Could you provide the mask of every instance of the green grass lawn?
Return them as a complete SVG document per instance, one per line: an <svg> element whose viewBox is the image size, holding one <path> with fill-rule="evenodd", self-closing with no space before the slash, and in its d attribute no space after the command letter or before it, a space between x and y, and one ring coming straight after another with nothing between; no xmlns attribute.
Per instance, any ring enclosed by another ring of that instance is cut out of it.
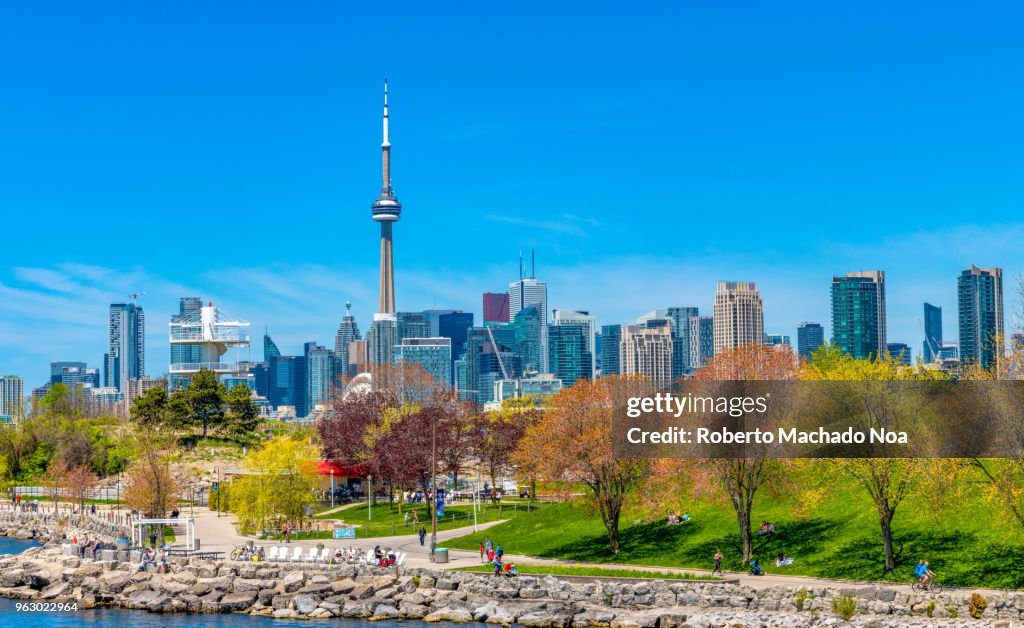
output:
<svg viewBox="0 0 1024 628"><path fill-rule="evenodd" d="M362 503L358 505L328 514L318 514L313 517L320 519L336 519L348 524L357 525L357 538L379 537L392 535L392 528L395 535L412 534L418 532L419 526L413 525L412 511L417 511L420 524L426 526L428 534L431 526L430 510L426 504L404 505L400 516L397 504L378 503L372 507L372 520L367 503ZM438 520L438 530L449 530L473 525L473 507L471 503L445 506L445 516ZM503 504L499 506L489 504L478 507L477 522L481 524L501 518L511 519L527 515L526 504ZM407 511L410 515L409 524L406 526L404 516ZM531 512L536 512L537 507L535 502L530 508Z"/></svg>
<svg viewBox="0 0 1024 628"><path fill-rule="evenodd" d="M756 499L752 519L755 529L762 519L773 522L778 534L765 538L754 537L754 555L764 563L769 574L794 574L832 578L911 582L914 567L919 559L927 560L946 586L979 586L1024 589L1024 528L1012 524L970 487L963 502L938 513L922 498L910 497L899 508L893 523L896 571L885 573L881 533L875 509L863 490L848 481L838 483L805 518L794 517L791 503L762 490ZM686 506L693 520L684 525L666 526L663 520L645 523L637 512L626 510L621 519L622 552L612 555L600 516L581 501L565 504L553 504L482 532L447 541L445 546L475 551L485 536L502 545L507 553L598 563L710 569L716 548L723 550L725 570L745 571L735 514L728 504L693 503ZM780 550L796 560L791 566L775 567L773 559Z"/></svg>
<svg viewBox="0 0 1024 628"><path fill-rule="evenodd" d="M586 576L629 578L664 579L683 580L709 580L718 581L722 578L686 572L675 572L655 571L621 568L608 568L566 565L542 565L517 563L516 567L520 574L529 575ZM482 564L478 566L456 569L460 571L482 572L493 573L493 567L486 564Z"/></svg>

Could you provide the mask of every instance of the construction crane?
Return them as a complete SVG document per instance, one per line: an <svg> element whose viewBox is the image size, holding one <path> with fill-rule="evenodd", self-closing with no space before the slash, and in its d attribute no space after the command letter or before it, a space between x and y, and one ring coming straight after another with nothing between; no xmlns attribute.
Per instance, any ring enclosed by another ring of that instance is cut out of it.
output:
<svg viewBox="0 0 1024 628"><path fill-rule="evenodd" d="M486 328L500 368L502 373L503 379L507 380L509 379L508 374L502 360L491 326L487 326Z"/></svg>
<svg viewBox="0 0 1024 628"><path fill-rule="evenodd" d="M134 293L130 293L129 295L131 299L132 303L133 307L136 303L137 298L142 296L146 294L145 290L144 292Z"/></svg>

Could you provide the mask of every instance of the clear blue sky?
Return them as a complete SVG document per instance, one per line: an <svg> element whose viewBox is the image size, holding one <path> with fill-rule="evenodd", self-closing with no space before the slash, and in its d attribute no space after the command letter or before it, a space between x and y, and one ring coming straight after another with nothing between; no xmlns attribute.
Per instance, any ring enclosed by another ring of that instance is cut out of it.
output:
<svg viewBox="0 0 1024 628"><path fill-rule="evenodd" d="M167 367L166 323L180 295L199 295L262 327L267 324L284 352L299 352L303 341L330 343L348 298L364 330L376 305L377 229L368 208L379 189L380 80L391 79L394 185L405 210L395 230L398 308L453 307L479 312L481 291L504 289L516 275L518 251L537 248L538 276L550 282L550 306L592 310L602 323L624 322L656 306L695 305L708 312L717 279L758 281L765 298L766 331L794 334L800 320L828 322L830 276L852 270L883 268L889 277L889 339L920 347L921 302L944 305L947 338L955 339L955 276L968 265L1001 266L1012 277L1024 267L1021 173L1024 169L1024 48L1020 4L906 3L600 3L365 3L370 9L335 3L216 2L172 4L46 2L9 4L0 23L0 226L0 373L21 374L32 387L45 381L50 360L83 360L100 367L108 302L141 290L148 319L148 372L159 376ZM1013 289L1007 287L1007 308L1017 307Z"/></svg>

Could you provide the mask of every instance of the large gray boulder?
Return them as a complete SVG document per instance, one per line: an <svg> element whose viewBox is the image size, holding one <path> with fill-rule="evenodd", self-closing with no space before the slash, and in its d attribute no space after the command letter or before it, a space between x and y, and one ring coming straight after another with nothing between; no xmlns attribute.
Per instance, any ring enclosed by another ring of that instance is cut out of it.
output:
<svg viewBox="0 0 1024 628"><path fill-rule="evenodd" d="M304 585L305 579L305 574L299 570L294 570L285 575L282 581L283 587L285 592L290 593L298 591Z"/></svg>
<svg viewBox="0 0 1024 628"><path fill-rule="evenodd" d="M228 612L239 612L249 608L256 602L257 596L257 591L253 590L230 593L223 596L220 601L220 610Z"/></svg>

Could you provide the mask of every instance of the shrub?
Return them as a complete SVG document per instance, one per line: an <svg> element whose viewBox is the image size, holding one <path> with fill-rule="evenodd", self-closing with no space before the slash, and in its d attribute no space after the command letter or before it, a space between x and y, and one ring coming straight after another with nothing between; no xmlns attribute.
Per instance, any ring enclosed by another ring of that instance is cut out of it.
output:
<svg viewBox="0 0 1024 628"><path fill-rule="evenodd" d="M946 609L949 614L951 618L957 618L958 616L958 609L954 607Z"/></svg>
<svg viewBox="0 0 1024 628"><path fill-rule="evenodd" d="M815 597L814 594L809 592L805 589L800 589L796 594L794 601L795 605L798 610L803 610L804 605L808 599L812 599Z"/></svg>
<svg viewBox="0 0 1024 628"><path fill-rule="evenodd" d="M832 607L836 614L846 621L850 620L856 612L856 601L850 596L844 595L832 600Z"/></svg>
<svg viewBox="0 0 1024 628"><path fill-rule="evenodd" d="M930 601L926 608L926 613L928 617L933 617L933 614L936 607L936 603L933 599L932 601Z"/></svg>
<svg viewBox="0 0 1024 628"><path fill-rule="evenodd" d="M978 593L973 593L969 601L969 614L976 619L981 618L987 606L987 601L983 596Z"/></svg>

